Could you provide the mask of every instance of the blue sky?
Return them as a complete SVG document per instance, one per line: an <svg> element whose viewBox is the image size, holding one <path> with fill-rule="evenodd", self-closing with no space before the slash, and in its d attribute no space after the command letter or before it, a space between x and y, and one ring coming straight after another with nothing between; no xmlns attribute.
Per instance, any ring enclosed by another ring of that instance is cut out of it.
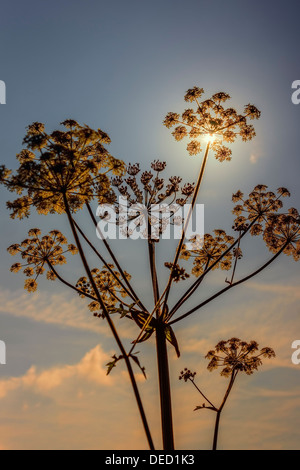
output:
<svg viewBox="0 0 300 470"><path fill-rule="evenodd" d="M28 1L2 0L0 16L0 79L5 81L7 89L7 105L0 105L0 161L13 169L16 165L15 154L20 151L26 126L34 121L44 121L50 131L68 117L108 132L112 140L110 153L126 162L140 161L145 169L153 159L167 160L170 175L178 174L191 182L199 169L199 159L188 156L184 144L176 143L162 122L168 111L184 111L183 95L187 89L196 85L204 88L208 96L218 91L227 91L232 97L232 105L242 110L244 104L253 103L262 111L262 118L256 123L257 137L251 142L234 144L232 162L222 164L210 159L200 199L205 205L205 228L231 228L231 194L238 189L249 191L258 183L268 184L271 190L284 185L293 193L287 204L299 206L299 137L300 106L291 103L291 83L300 78L299 43L299 1L257 1L247 2L154 0L150 2L113 0L109 2L76 0ZM8 364L0 367L0 410L2 415L0 448L60 448L108 448L116 425L111 425L103 443L96 439L97 426L107 429L108 413L98 404L101 422L94 420L92 408L98 395L123 416L124 430L136 413L126 378L120 373L124 388L120 397L112 386L118 382L118 370L110 383L82 370L102 365L115 350L103 323L99 325L65 288L41 283L41 290L32 297L24 292L22 276L14 276L8 272L12 260L5 250L8 245L23 239L28 228L40 224L46 231L58 223L68 235L68 227L60 217L36 217L22 222L10 220L5 204L9 194L1 188L0 338L8 345ZM203 436L211 424L206 419L188 412L191 396L175 380L182 365L205 367L203 356L223 335L248 335L277 349L277 359L255 378L240 382L248 401L238 395L228 413L228 433L221 437L224 447L299 448L299 366L291 365L291 344L300 334L298 298L299 266L285 256L256 281L205 309L201 323L193 317L183 324L178 334L185 351L184 359L177 362L172 357L179 447L198 446L196 431L201 434L200 444L209 448L209 439ZM139 244L140 262L135 261L135 246L123 244L114 246L127 269L136 275L135 284L148 301L149 296L143 247ZM155 362L153 358L153 343L141 348L152 379L141 386L153 415L156 404L151 397L156 396ZM252 267L268 256L262 242L254 240L246 247ZM132 446L132 441L120 427L112 447ZM56 387L49 389L42 380L59 376ZM240 425L247 426L251 435L244 441L238 430ZM86 431L85 438L79 442L75 434L82 425ZM145 445L141 431L137 429L135 437L141 448ZM77 393L66 407L68 394L73 388ZM131 330L124 328L124 336L129 343ZM208 289L214 289L219 277L208 284ZM122 411L121 399L132 412ZM214 390L214 380L209 375L207 381ZM283 402L279 416L273 412ZM265 413L260 424L252 424ZM42 438L38 429L48 430Z"/></svg>

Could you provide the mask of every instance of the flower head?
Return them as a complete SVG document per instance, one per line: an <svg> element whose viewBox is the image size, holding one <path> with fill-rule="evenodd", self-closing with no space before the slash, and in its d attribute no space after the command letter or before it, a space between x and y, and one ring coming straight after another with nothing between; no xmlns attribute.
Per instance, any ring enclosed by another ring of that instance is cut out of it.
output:
<svg viewBox="0 0 300 470"><path fill-rule="evenodd" d="M96 268L92 269L91 273L95 282L96 286L101 294L103 302L108 309L109 310L116 305L120 301L119 296L123 298L127 296L127 293L117 279L120 278L120 274L118 270L114 270L114 266L110 264L108 267L113 271L114 275L112 273L106 266L101 271ZM89 280L85 277L81 277L76 284L77 289L82 292L81 297L84 298L88 295L96 298L96 294ZM93 312L95 316L102 317L103 315L100 304L94 299L88 306L91 312ZM126 277L129 281L132 276L125 272Z"/></svg>
<svg viewBox="0 0 300 470"><path fill-rule="evenodd" d="M291 208L287 214L277 214L269 217L268 222L264 231L264 239L270 251L276 253L284 247L283 252L288 255L292 255L295 261L300 260L300 217L298 212L295 208Z"/></svg>
<svg viewBox="0 0 300 470"><path fill-rule="evenodd" d="M183 368L185 369L181 371L179 378L179 380L184 380L186 383L188 380L192 380L193 382L195 375L196 377L196 372L192 372L192 371L186 368Z"/></svg>
<svg viewBox="0 0 300 470"><path fill-rule="evenodd" d="M209 351L206 357L209 361L208 368L209 371L213 371L217 368L221 368L221 375L227 377L234 373L244 372L248 375L253 374L262 364L262 357L269 358L275 357L275 353L273 349L266 347L260 350L257 342L253 341L248 343L237 338L232 338L226 341L221 341L216 345L214 350Z"/></svg>
<svg viewBox="0 0 300 470"><path fill-rule="evenodd" d="M253 235L259 235L263 233L264 225L269 219L271 217L279 211L283 206L282 198L290 195L289 191L284 188L279 188L276 194L268 189L267 185L257 185L246 199L240 190L233 194L232 199L234 203L237 203L232 212L237 216L234 223L234 229L242 231L249 226L249 223L256 222L251 226L250 233Z"/></svg>
<svg viewBox="0 0 300 470"><path fill-rule="evenodd" d="M126 228L122 229L125 236L131 235L138 226L144 238L151 236L154 240L159 240L160 235L165 231L169 224L178 224L182 222L181 215L181 207L187 202L194 192L194 184L190 183L182 184L182 177L174 176L164 179L163 172L166 168L166 163L156 160L151 163L151 170L147 170L141 173L138 164L129 164L126 173L123 177L116 177L112 179L112 185L116 187L121 196L127 200L127 206L125 210L122 203L115 202L116 213L118 218L117 222L121 227L125 224ZM159 207L166 212L160 217L154 207ZM123 214L128 209L128 220ZM127 231L127 221L130 222L130 227Z"/></svg>
<svg viewBox="0 0 300 470"><path fill-rule="evenodd" d="M75 245L69 244L63 234L57 230L52 230L48 235L42 236L40 229L35 228L28 231L28 238L24 240L21 244L12 244L7 250L12 256L19 254L24 263L17 262L11 266L11 272L17 272L24 268L23 271L26 277L31 277L25 281L24 288L30 292L37 290L37 278L45 272L45 265L51 269L47 272L47 279L51 280L55 280L56 276L51 267L52 266L61 265L66 263L66 259L65 254L69 252L73 255L77 253L77 249Z"/></svg>
<svg viewBox="0 0 300 470"><path fill-rule="evenodd" d="M214 236L210 234L205 234L203 242L199 244L199 248L196 247L189 251L184 244L180 256L183 259L194 258L193 262L194 266L191 273L197 277L204 273L206 269L210 267L212 264L216 263L212 269L216 269L220 268L224 270L230 270L232 263L232 255L231 251L222 257L222 255L234 241L234 238L226 234L224 230L214 230Z"/></svg>
<svg viewBox="0 0 300 470"><path fill-rule="evenodd" d="M177 263L175 267L172 263L166 261L165 265L171 272L171 277L173 280L173 281L177 283L183 280L185 280L189 278L191 276L187 273L186 273L185 269L181 267L180 267Z"/></svg>
<svg viewBox="0 0 300 470"><path fill-rule="evenodd" d="M3 168L1 182L7 186L11 192L15 192L20 196L13 201L7 203L12 218L18 217L23 218L29 215L31 206L35 207L39 213L45 214L52 213L61 213L65 211L66 200L72 211L77 211L94 197L98 198L99 203L112 200L114 196L107 173L121 175L124 171L124 163L111 155L104 145L110 143L110 137L100 129L94 130L86 125L82 126L73 120L66 120L62 124L66 129L53 131L50 135L46 133L44 124L36 122L29 126L23 142L27 147L18 154L19 167L15 173L8 175Z"/></svg>
<svg viewBox="0 0 300 470"><path fill-rule="evenodd" d="M288 255L292 255L295 261L300 260L300 216L296 208L290 208L287 213L281 213L277 212L283 207L282 197L290 197L290 192L285 188L279 188L276 194L268 190L266 185L257 185L246 200L243 193L239 190L233 197L233 202L238 203L234 208L233 213L238 216L235 220L233 228L241 232L249 228L249 222L251 225L250 231L251 235L262 235L267 246L272 252L276 253L281 250Z"/></svg>
<svg viewBox="0 0 300 470"><path fill-rule="evenodd" d="M195 87L186 91L185 98L186 102L193 103L196 107L186 109L181 115L173 112L168 113L164 121L164 125L168 128L176 127L172 133L176 141L180 141L185 138L190 139L187 148L189 155L195 155L201 153L201 145L197 138L200 137L206 137L211 143L211 148L215 153L215 158L222 162L230 160L232 151L224 143L233 143L239 135L243 141L249 141L256 135L253 125L249 124L248 120L259 119L261 112L253 105L249 104L245 106L243 114L238 114L236 110L232 108L226 108L223 104L231 98L227 93L221 92L214 94L211 98L201 101L200 100L204 92L202 88Z"/></svg>

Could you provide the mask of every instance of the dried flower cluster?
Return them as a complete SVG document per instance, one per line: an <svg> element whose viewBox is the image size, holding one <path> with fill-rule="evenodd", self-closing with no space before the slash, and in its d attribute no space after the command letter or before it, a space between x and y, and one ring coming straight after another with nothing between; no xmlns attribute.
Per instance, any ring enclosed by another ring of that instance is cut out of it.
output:
<svg viewBox="0 0 300 470"><path fill-rule="evenodd" d="M261 357L270 358L275 357L275 353L272 348L266 347L260 350L259 350L257 342L253 341L248 343L237 338L232 338L226 341L221 341L216 345L214 350L209 351L206 357L210 361L208 365L208 370L212 371L219 367L222 368L221 375L226 377L230 376L233 372L244 372L248 375L250 375L262 365Z"/></svg>
<svg viewBox="0 0 300 470"><path fill-rule="evenodd" d="M292 255L297 262L300 257L300 216L296 208L290 208L287 213L277 213L283 206L282 197L290 197L290 192L285 188L278 188L277 195L273 192L269 191L266 185L257 185L246 200L244 194L240 191L233 195L233 202L240 202L234 207L233 212L237 217L234 222L234 228L242 231L247 229L251 223L250 231L251 235L262 235L269 249L275 253L284 247L283 252L288 255Z"/></svg>
<svg viewBox="0 0 300 470"><path fill-rule="evenodd" d="M185 269L181 267L177 264L176 266L173 266L173 264L169 262L166 262L165 265L167 268L171 270L171 276L175 283L176 282L177 282L188 279L191 276L187 273L186 273Z"/></svg>
<svg viewBox="0 0 300 470"><path fill-rule="evenodd" d="M192 250L187 250L184 244L180 257L186 260L190 258L194 258L193 265L192 274L197 277L204 273L206 269L215 263L214 267L211 269L216 269L229 270L232 265L232 253L230 251L222 257L223 254L234 241L234 238L226 234L225 230L214 230L215 237L210 234L205 234L203 242L199 242L199 248L196 247Z"/></svg>
<svg viewBox="0 0 300 470"><path fill-rule="evenodd" d="M274 192L268 191L268 186L264 185L257 185L245 200L243 193L240 190L235 193L232 198L233 202L238 204L234 207L233 212L237 217L234 222L234 229L242 231L248 228L249 224L254 222L250 230L252 235L260 235L263 231L264 227L263 223L268 221L270 216L278 212L283 206L282 197L289 197L290 195L289 191L285 188L279 188L277 191L277 196Z"/></svg>
<svg viewBox="0 0 300 470"><path fill-rule="evenodd" d="M283 252L288 255L292 255L295 261L300 260L300 217L298 211L294 208L290 208L288 214L278 214L270 217L264 233L264 239L271 252L276 253L284 247Z"/></svg>
<svg viewBox="0 0 300 470"><path fill-rule="evenodd" d="M276 194L268 190L267 185L257 185L247 198L244 198L244 194L239 190L233 195L232 199L234 203L239 203L233 208L233 213L237 216L234 221L233 230L238 231L240 236L248 231L253 236L263 235L263 238L270 250L276 254L281 248L285 254L293 256L296 262L300 259L300 217L298 211L294 208L289 209L287 213L277 213L283 206L282 198L290 196L289 191L285 188L279 188ZM243 257L243 253L239 245L233 246L238 242L231 236L226 234L225 230L214 230L214 236L210 234L205 234L202 240L200 236L192 240L195 249L188 249L184 244L179 258L187 260L193 259L193 263L192 274L197 277L205 273L208 268L215 269L231 270L233 259L237 261Z"/></svg>
<svg viewBox="0 0 300 470"><path fill-rule="evenodd" d="M166 163L156 160L151 163L151 171L147 171L141 172L139 164L129 164L125 177L117 177L112 179L112 185L116 187L121 196L127 200L127 206L125 209L122 204L116 204L116 212L118 215L117 223L121 226L125 224L124 235L131 235L136 228L139 227L144 237L149 237L152 230L152 238L158 238L163 233L170 224L181 224L182 220L181 215L177 214L178 208L174 203L180 206L184 205L192 195L194 190L194 184L188 183L182 185L182 178L177 176L170 177L167 181L160 175L166 168ZM152 208L157 205L165 206L165 215L159 216ZM123 213L128 211L129 215L128 220ZM133 222L127 228L127 221Z"/></svg>
<svg viewBox="0 0 300 470"><path fill-rule="evenodd" d="M101 297L106 307L110 310L111 307L115 307L117 303L123 302L119 297L126 298L127 294L120 283L116 280L120 277L120 273L114 269L114 265L110 264L107 266L113 271L114 275L107 268L103 267L101 271L96 268L92 269L91 273L98 289L101 293ZM79 295L83 298L87 296L97 297L89 281L86 277L81 277L76 284L76 288L83 294ZM94 316L103 317L103 313L101 309L98 301L94 300L88 306L90 311L93 312ZM131 276L125 272L127 279L130 280Z"/></svg>
<svg viewBox="0 0 300 470"><path fill-rule="evenodd" d="M195 375L196 377L196 372L191 372L191 370L184 368L185 369L180 372L179 380L184 380L186 383L188 380L192 380L193 382Z"/></svg>
<svg viewBox="0 0 300 470"><path fill-rule="evenodd" d="M7 186L11 192L16 192L20 197L13 201L7 203L12 218L19 218L28 217L31 206L35 206L38 212L42 214L55 213L64 213L66 200L72 211L77 211L86 203L97 197L100 203L113 200L114 196L107 173L111 172L116 175L123 175L125 164L112 156L103 145L111 143L108 135L99 129L94 130L87 126L82 126L73 120L66 120L62 124L68 130L62 131L56 130L50 134L46 134L44 124L36 122L29 126L23 142L28 146L17 155L20 164L18 169L14 175L2 166L1 173L1 182Z"/></svg>
<svg viewBox="0 0 300 470"><path fill-rule="evenodd" d="M40 237L41 233L40 229L35 228L28 231L28 238L24 240L21 244L13 244L8 248L8 252L12 255L20 255L25 262L23 264L19 262L16 263L11 266L11 272L17 272L24 268L23 273L30 278L25 281L24 288L30 292L36 291L37 287L37 278L45 272L45 265L51 268L47 273L47 279L51 280L55 280L56 276L51 267L67 263L66 262L65 254L69 252L73 255L78 251L75 245L67 243L66 237L57 230L53 230L47 235Z"/></svg>
<svg viewBox="0 0 300 470"><path fill-rule="evenodd" d="M238 135L245 141L251 140L256 135L253 125L249 124L248 120L259 119L261 112L253 105L249 104L245 106L243 114L238 114L236 110L232 108L225 108L222 104L231 98L227 93L221 92L214 94L211 98L201 101L200 99L205 91L201 88L195 87L187 91L184 98L186 102L194 103L195 107L186 109L181 115L173 112L169 112L164 121L164 125L168 128L176 126L172 134L177 141L179 141L188 136L189 140L187 150L191 156L201 153L201 145L197 138L207 136L211 141L211 148L215 153L216 159L222 162L226 160L230 160L232 152L224 143L233 143L236 139Z"/></svg>

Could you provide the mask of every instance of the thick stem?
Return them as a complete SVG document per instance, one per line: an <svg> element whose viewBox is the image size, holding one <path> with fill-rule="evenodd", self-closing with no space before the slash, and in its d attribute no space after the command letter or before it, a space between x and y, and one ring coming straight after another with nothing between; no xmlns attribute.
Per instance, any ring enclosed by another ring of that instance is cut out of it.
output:
<svg viewBox="0 0 300 470"><path fill-rule="evenodd" d="M160 396L161 418L163 445L163 450L174 450L173 423L172 412L171 393L167 347L163 320L160 314L160 309L158 308L156 312L157 323L156 334L156 344L158 369L159 389ZM153 290L154 300L155 306L159 300L159 291L155 258L155 244L149 240L148 243L150 268Z"/></svg>
<svg viewBox="0 0 300 470"><path fill-rule="evenodd" d="M78 235L76 229L68 203L67 198L64 196L65 209L74 238L83 264L91 285L108 323L114 338L116 341L123 357L125 361L131 383L139 410L150 449L154 451L154 446L141 399L129 357L124 347L116 330L113 322L110 316L100 295L91 272L87 261Z"/></svg>
<svg viewBox="0 0 300 470"><path fill-rule="evenodd" d="M217 413L215 425L214 434L213 445L213 449L211 450L217 450L217 443L218 439L219 425L220 421L221 413L219 410Z"/></svg>
<svg viewBox="0 0 300 470"><path fill-rule="evenodd" d="M161 417L163 444L163 449L169 451L174 450L173 424L172 411L171 393L169 371L167 347L164 329L164 325L159 319L156 330L156 337L157 359L158 365L159 387L160 397Z"/></svg>

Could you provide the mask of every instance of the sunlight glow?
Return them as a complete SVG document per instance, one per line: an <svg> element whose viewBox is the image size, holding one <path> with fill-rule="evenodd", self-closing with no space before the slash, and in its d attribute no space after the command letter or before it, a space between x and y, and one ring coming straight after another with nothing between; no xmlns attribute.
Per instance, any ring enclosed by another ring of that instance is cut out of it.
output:
<svg viewBox="0 0 300 470"><path fill-rule="evenodd" d="M215 138L216 140L216 136L213 134L208 134L210 133L206 134L204 138L206 139L204 140L208 143L210 143L214 142Z"/></svg>

